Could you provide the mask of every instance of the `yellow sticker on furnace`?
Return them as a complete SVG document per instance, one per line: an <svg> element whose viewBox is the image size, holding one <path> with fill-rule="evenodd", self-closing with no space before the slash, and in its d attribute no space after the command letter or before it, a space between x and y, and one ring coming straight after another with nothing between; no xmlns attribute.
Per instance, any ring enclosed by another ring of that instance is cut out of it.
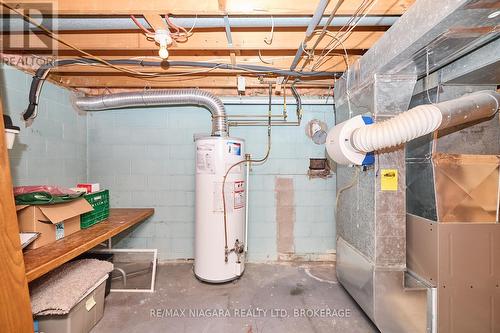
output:
<svg viewBox="0 0 500 333"><path fill-rule="evenodd" d="M397 191L398 187L398 173L397 169L382 169L381 172L381 190L384 191Z"/></svg>

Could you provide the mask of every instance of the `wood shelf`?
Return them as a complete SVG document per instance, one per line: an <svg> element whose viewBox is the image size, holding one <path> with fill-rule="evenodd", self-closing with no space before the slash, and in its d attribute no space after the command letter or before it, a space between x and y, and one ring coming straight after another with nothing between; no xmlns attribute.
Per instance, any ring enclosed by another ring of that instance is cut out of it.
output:
<svg viewBox="0 0 500 333"><path fill-rule="evenodd" d="M79 231L53 243L41 247L36 249L27 251L24 256L25 268L27 280L30 282L89 250L106 240L143 221L154 214L154 208L116 208L110 210L110 215L108 219L93 226Z"/></svg>

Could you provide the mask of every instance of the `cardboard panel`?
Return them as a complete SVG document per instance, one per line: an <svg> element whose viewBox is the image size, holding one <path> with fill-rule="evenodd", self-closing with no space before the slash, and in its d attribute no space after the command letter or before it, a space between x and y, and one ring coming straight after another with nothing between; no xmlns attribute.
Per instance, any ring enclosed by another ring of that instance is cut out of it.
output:
<svg viewBox="0 0 500 333"><path fill-rule="evenodd" d="M471 155L438 153L433 155L433 160L435 180L437 214L439 222L498 222L499 201L498 196L500 155Z"/></svg>
<svg viewBox="0 0 500 333"><path fill-rule="evenodd" d="M65 220L79 215L93 210L92 206L91 206L84 198L66 203L64 203L53 205L43 205L37 206L46 217L54 224L59 223Z"/></svg>

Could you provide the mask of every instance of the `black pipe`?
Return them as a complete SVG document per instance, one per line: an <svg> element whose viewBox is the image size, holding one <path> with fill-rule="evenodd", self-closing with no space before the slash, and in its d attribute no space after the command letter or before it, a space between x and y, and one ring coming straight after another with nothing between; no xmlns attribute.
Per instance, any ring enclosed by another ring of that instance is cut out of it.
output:
<svg viewBox="0 0 500 333"><path fill-rule="evenodd" d="M280 69L272 67L253 65L236 65L221 63L182 61L149 61L128 59L107 60L107 62L113 65L137 65L147 67L194 67L211 68L244 70L257 73L262 71L262 74L275 74L292 77L313 77L330 76L334 78L339 78L342 72L300 72ZM99 64L103 62L93 59L82 58L80 59L69 59L59 60L40 66L34 76L30 87L29 98L29 104L26 110L23 114L23 118L25 121L32 117L36 110L38 103L38 97L37 92L51 69L57 67L81 63L82 64Z"/></svg>

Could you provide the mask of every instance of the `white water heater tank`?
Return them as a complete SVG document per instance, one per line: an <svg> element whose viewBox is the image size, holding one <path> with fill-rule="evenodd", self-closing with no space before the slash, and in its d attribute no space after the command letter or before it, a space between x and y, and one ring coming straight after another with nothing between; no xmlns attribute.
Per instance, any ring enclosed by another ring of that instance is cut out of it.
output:
<svg viewBox="0 0 500 333"><path fill-rule="evenodd" d="M222 194L222 186L224 175L232 165L245 159L244 140L233 138L211 136L196 139L196 182L195 205L195 251L194 272L197 278L205 282L216 283L226 282L238 278L244 271L244 254L234 250L238 244L242 245L245 239L245 200L246 192L245 163L240 164L233 168L227 177L225 184L227 239L228 249L234 251L229 252L226 261L225 248L225 235Z"/></svg>

